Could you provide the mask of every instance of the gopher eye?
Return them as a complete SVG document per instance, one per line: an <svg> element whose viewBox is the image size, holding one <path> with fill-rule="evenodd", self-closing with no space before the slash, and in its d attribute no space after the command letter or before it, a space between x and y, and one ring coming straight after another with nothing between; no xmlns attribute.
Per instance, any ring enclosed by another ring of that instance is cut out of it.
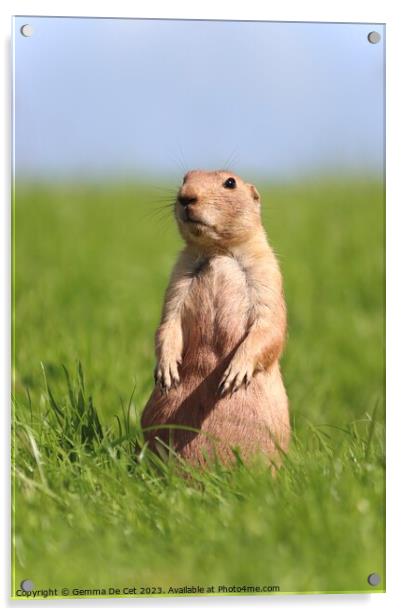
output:
<svg viewBox="0 0 402 616"><path fill-rule="evenodd" d="M236 181L233 177L229 177L224 183L223 185L225 188L232 189L236 188Z"/></svg>

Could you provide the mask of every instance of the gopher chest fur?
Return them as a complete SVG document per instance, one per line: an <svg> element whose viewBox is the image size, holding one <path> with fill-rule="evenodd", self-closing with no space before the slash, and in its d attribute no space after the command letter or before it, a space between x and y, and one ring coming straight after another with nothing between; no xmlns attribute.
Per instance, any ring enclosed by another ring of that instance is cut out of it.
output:
<svg viewBox="0 0 402 616"><path fill-rule="evenodd" d="M274 361L268 370L256 373L248 386L223 396L219 392L219 383L235 352L247 334L253 306L247 275L237 260L233 257L220 255L200 262L189 276L191 280L181 311L181 327L183 339L182 359L179 368L180 382L168 391L155 387L145 407L141 421L145 436L151 448L157 450L161 442L167 444L185 458L201 464L217 455L222 461L233 460L233 448L237 449L245 459L258 452L273 459L280 449L286 449L289 437L289 427L287 399L280 372L278 361ZM174 424L181 428L163 427Z"/></svg>
<svg viewBox="0 0 402 616"><path fill-rule="evenodd" d="M192 276L192 280L187 297L184 303L182 314L183 346L183 368L187 374L192 374L200 380L210 375L213 370L219 366L223 369L223 362L227 361L246 333L250 310L250 302L245 275L240 266L234 258L222 256L217 256L209 260L201 263Z"/></svg>

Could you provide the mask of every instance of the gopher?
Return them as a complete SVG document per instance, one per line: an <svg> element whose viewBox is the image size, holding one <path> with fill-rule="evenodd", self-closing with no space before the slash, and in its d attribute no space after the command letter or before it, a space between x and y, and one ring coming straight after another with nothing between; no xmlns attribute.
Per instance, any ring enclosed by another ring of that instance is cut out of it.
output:
<svg viewBox="0 0 402 616"><path fill-rule="evenodd" d="M240 456L245 461L258 454L275 466L280 462L281 453L287 450L290 434L288 403L279 364L286 333L286 312L281 275L277 260L269 244L262 224L260 197L257 189L234 173L222 170L214 171L192 170L185 175L174 206L175 217L185 245L174 266L165 296L161 321L156 333L156 350L155 387L144 409L141 420L145 438L152 450L157 451L165 444L191 463L204 465L217 458L224 463L229 463Z"/></svg>

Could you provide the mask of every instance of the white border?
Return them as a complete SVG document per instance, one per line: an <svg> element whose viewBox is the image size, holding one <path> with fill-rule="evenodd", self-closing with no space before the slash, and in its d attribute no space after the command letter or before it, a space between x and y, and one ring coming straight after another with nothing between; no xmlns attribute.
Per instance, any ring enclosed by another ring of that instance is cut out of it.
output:
<svg viewBox="0 0 402 616"><path fill-rule="evenodd" d="M399 3L393 0L340 0L329 2L317 0L282 0L278 2L264 2L260 0L248 0L235 5L233 0L204 0L200 3L171 0L167 2L149 0L143 3L118 0L109 1L71 0L12 1L4 0L0 3L0 33L3 55L0 67L3 92L0 102L1 134L7 136L0 151L1 195L0 243L3 253L0 262L2 292L0 328L0 338L3 342L0 357L0 382L2 397L2 470L1 474L2 530L2 554L0 574L2 606L16 610L35 609L126 609L140 611L154 608L173 609L244 610L246 606L258 610L280 610L283 615L294 611L301 615L313 612L334 612L377 614L379 610L389 611L400 603L398 594L401 565L401 541L400 524L402 509L397 497L401 469L400 456L402 432L401 410L398 406L398 388L402 368L397 351L401 346L401 312L397 301L400 296L401 232L401 126L400 117L402 106L401 85L399 76L402 53L402 36ZM141 17L309 21L362 22L387 24L387 293L387 587L387 593L374 595L325 595L258 597L238 597L147 600L76 600L72 601L19 603L7 600L10 587L9 532L9 463L10 321L10 146L11 135L10 114L10 43L12 15L104 16L113 17Z"/></svg>

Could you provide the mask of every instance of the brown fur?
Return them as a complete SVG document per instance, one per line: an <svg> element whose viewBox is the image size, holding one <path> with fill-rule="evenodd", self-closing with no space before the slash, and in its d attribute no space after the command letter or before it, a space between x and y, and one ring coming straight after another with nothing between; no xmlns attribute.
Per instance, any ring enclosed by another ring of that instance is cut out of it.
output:
<svg viewBox="0 0 402 616"><path fill-rule="evenodd" d="M233 459L232 447L236 447L245 460L260 452L270 461L279 461L278 451L287 450L290 433L287 397L282 380L279 363L286 332L286 313L280 270L261 223L260 200L257 190L234 174L226 171L191 171L185 176L175 207L176 221L186 244L174 267L166 294L161 323L156 334L157 366L155 372L156 385L142 415L142 426L151 448L156 449L158 439L169 444L182 456L191 462L202 464L216 455L225 463ZM230 176L236 180L236 187L232 190L223 184ZM172 425L190 426L194 430L162 428Z"/></svg>

